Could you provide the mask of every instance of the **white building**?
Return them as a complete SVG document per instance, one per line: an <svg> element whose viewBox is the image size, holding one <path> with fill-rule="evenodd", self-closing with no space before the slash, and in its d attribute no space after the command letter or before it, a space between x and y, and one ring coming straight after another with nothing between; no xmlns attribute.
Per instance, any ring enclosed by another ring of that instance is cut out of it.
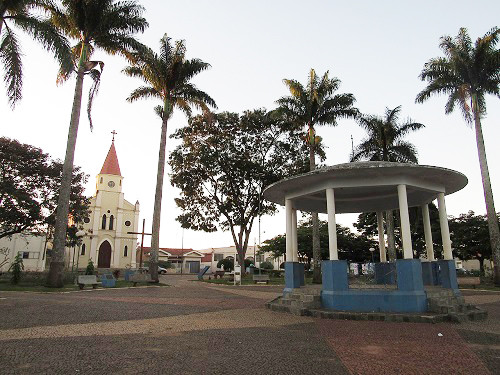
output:
<svg viewBox="0 0 500 375"><path fill-rule="evenodd" d="M45 267L45 254L44 250L46 245L46 237L45 235L33 233L27 234L20 233L12 235L10 238L6 237L0 239L0 272L7 272L17 254L21 254L25 271L43 271Z"/></svg>
<svg viewBox="0 0 500 375"><path fill-rule="evenodd" d="M135 268L135 251L137 240L137 234L130 234L126 232L138 232L139 208L139 201L133 204L124 199L122 191L124 178L121 173L113 140L101 170L96 179L96 194L91 198L90 209L90 216L84 220L83 228L85 235L77 256L77 262L80 268L85 268L91 258L97 268L125 268L130 267Z"/></svg>

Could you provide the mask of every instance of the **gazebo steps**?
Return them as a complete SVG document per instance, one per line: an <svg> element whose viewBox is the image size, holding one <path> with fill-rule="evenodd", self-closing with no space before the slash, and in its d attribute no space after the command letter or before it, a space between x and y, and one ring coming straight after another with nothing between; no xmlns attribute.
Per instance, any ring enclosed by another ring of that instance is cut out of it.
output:
<svg viewBox="0 0 500 375"><path fill-rule="evenodd" d="M439 305L439 311L430 311L423 313L399 313L377 312L360 312L342 311L322 309L321 304L320 296L315 295L311 295L305 300L300 299L301 293L291 293L284 297L280 296L270 302L266 303L266 307L272 311L285 312L301 316L308 316L327 319L349 320L372 321L403 322L430 323L450 322L459 323L467 321L474 321L485 320L487 317L487 312L470 304L466 304L455 306Z"/></svg>

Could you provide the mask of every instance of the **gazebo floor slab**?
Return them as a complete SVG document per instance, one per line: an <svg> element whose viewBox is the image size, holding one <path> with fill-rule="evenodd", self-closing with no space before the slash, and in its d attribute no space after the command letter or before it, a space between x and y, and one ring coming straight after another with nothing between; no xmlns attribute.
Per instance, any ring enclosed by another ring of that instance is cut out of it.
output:
<svg viewBox="0 0 500 375"><path fill-rule="evenodd" d="M466 311L460 312L438 313L429 312L419 313L401 313L379 312L359 312L324 309L318 306L317 296L306 302L306 308L297 298L287 298L281 296L265 304L267 308L274 311L291 313L295 315L306 316L310 316L315 318L345 320L394 322L433 323L449 322L458 323L469 321L478 321L487 319L487 312L474 306L470 305Z"/></svg>

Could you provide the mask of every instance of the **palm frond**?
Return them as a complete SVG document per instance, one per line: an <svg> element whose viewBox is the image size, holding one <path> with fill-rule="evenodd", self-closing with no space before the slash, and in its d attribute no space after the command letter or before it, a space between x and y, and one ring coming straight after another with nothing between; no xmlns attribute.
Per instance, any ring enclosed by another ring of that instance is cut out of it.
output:
<svg viewBox="0 0 500 375"><path fill-rule="evenodd" d="M23 79L22 69L21 52L18 40L16 36L8 26L4 24L5 30L4 35L0 43L0 59L5 71L4 80L7 90L8 101L12 109L15 107L16 102L22 98L22 77Z"/></svg>

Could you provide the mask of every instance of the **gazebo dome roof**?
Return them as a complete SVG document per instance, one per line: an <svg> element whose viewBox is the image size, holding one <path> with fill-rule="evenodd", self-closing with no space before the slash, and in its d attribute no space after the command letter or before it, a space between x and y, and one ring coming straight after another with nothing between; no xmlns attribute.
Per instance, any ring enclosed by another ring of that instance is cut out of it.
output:
<svg viewBox="0 0 500 375"><path fill-rule="evenodd" d="M307 173L289 177L273 184L265 189L264 196L267 200L283 205L286 199L291 199L295 208L299 210L326 213L326 201L325 188L333 188L335 193L335 204L337 213L350 213L380 211L399 208L397 185L404 184L407 188L408 203L410 207L417 206L431 202L441 191L447 195L460 190L467 185L468 181L466 176L459 172L441 167L413 164L389 162L353 162L317 169Z"/></svg>

